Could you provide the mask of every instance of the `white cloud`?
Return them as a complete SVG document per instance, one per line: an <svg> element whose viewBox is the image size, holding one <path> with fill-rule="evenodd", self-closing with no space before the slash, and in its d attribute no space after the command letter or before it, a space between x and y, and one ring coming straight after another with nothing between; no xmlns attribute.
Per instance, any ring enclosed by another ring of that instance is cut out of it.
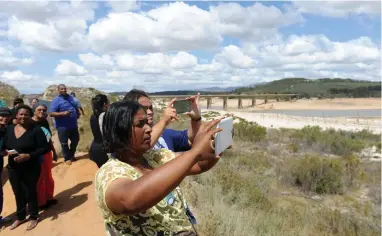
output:
<svg viewBox="0 0 382 236"><path fill-rule="evenodd" d="M10 39L19 40L21 44L34 47L41 50L54 51L72 51L85 50L87 47L87 39L86 35L87 27L87 21L93 20L94 14L94 8L98 5L94 3L90 3L73 1L69 3L65 2L13 2L6 5L0 12L8 21L8 30L7 34Z"/></svg>
<svg viewBox="0 0 382 236"><path fill-rule="evenodd" d="M176 3L165 4L160 7L141 14L129 12L125 13L111 13L105 18L99 20L89 27L89 42L93 50L104 53L128 50L140 52L157 52L176 51L198 49L210 49L216 47L221 42L222 38L217 30L209 12L201 9L195 6L190 6L182 2L174 2Z"/></svg>
<svg viewBox="0 0 382 236"><path fill-rule="evenodd" d="M301 12L304 13L308 13L325 16L332 17L346 17L350 15L358 15L362 14L371 15L377 15L381 14L381 1L296 1L292 4Z"/></svg>
<svg viewBox="0 0 382 236"><path fill-rule="evenodd" d="M26 82L32 80L34 77L31 75L27 75L22 72L19 70L15 71L7 71L3 72L0 76L4 81L12 82Z"/></svg>
<svg viewBox="0 0 382 236"><path fill-rule="evenodd" d="M131 1L133 0L126 1L110 0L112 1L107 1L107 5L112 8L112 11L115 12L126 12L139 9L140 5L137 1Z"/></svg>
<svg viewBox="0 0 382 236"><path fill-rule="evenodd" d="M195 67L197 64L197 58L189 53L183 52L179 52L174 55L168 55L161 53L151 53L144 55L134 55L129 53L121 54L116 57L116 62L120 69L125 70L130 70L142 73L156 74L167 73L165 74L171 73L172 70L185 69Z"/></svg>
<svg viewBox="0 0 382 236"><path fill-rule="evenodd" d="M60 60L60 64L58 64L55 70L56 74L62 76L83 76L87 74L88 72L85 68L69 60Z"/></svg>
<svg viewBox="0 0 382 236"><path fill-rule="evenodd" d="M88 53L86 54L79 54L79 57L84 66L89 69L99 70L108 69L112 68L114 66L114 62L111 57L112 56L106 55L98 56L92 53Z"/></svg>
<svg viewBox="0 0 382 236"><path fill-rule="evenodd" d="M222 34L225 35L234 36L239 38L256 40L264 39L277 33L277 28L301 22L303 22L303 18L298 12L291 10L282 11L278 8L274 6L266 6L261 3L255 3L249 7L244 7L237 3L222 3L215 7L210 7L211 14L215 19Z"/></svg>
<svg viewBox="0 0 382 236"><path fill-rule="evenodd" d="M238 47L233 45L229 45L229 46L223 48L221 52L215 56L216 61L221 62L225 62L229 64L230 66L243 69L250 68L254 66L255 64L255 60L250 57L244 54Z"/></svg>
<svg viewBox="0 0 382 236"><path fill-rule="evenodd" d="M34 59L32 58L24 58L15 56L13 52L9 49L5 47L0 46L0 70L8 69L12 68L16 68L22 65L30 65L34 63Z"/></svg>

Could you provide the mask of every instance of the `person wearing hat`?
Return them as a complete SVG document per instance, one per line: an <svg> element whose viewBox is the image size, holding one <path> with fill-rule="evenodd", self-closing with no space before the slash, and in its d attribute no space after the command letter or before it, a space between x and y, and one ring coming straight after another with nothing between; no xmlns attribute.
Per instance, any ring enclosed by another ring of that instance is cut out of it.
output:
<svg viewBox="0 0 382 236"><path fill-rule="evenodd" d="M5 224L11 221L11 219L9 218L5 218L1 216L3 205L3 199L2 178L1 178L3 169L4 159L3 161L4 153L1 153L2 147L3 138L5 133L6 126L8 125L11 115L11 111L9 108L5 107L0 107L0 185L0 227Z"/></svg>

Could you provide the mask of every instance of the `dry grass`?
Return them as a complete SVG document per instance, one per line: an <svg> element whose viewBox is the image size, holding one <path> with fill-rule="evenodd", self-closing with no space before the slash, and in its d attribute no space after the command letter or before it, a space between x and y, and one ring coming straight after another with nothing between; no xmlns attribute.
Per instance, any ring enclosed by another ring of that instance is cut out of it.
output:
<svg viewBox="0 0 382 236"><path fill-rule="evenodd" d="M323 139L322 131L312 131L320 134L317 139L311 139L311 134L297 138L293 134L303 132L298 130L267 130L265 136L258 125L245 123L235 126L238 130L233 150L228 151L215 167L210 171L201 175L187 178L182 185L192 209L196 212L198 222L197 229L201 234L210 236L219 235L241 236L264 235L331 235L349 236L356 235L380 235L380 213L381 199L380 188L381 184L380 177L381 172L380 163L371 164L360 160L355 154L357 149L347 148L351 153L343 157L333 154L330 149L317 148ZM366 146L376 141L376 137L366 133L343 133L339 132L334 134L338 140L351 138L357 141L361 135ZM261 133L257 138L245 137L245 135L255 135ZM304 143L302 148L297 144ZM341 141L339 146L344 145Z"/></svg>

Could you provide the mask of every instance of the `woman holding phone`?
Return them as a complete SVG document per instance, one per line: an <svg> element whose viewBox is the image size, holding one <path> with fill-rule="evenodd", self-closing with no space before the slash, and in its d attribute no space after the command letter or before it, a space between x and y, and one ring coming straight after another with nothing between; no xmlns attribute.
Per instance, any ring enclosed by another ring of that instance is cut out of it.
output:
<svg viewBox="0 0 382 236"><path fill-rule="evenodd" d="M128 101L112 103L105 115L103 125L104 143L108 153L115 153L115 157L109 156L109 161L98 170L95 177L96 201L103 214L105 224L109 235L180 235L195 235L191 222L187 216L182 193L179 185L186 176L200 174L210 169L216 164L220 157L215 155L211 143L211 137L221 130L212 128L221 120L216 120L203 124L196 135L191 149L176 157L172 151L165 149L155 150L151 149L151 128L147 122L147 116L143 107L137 103Z"/></svg>
<svg viewBox="0 0 382 236"><path fill-rule="evenodd" d="M29 106L21 105L15 109L17 123L8 127L4 137L3 149L8 150L8 166L7 164L9 178L16 200L17 214L17 220L11 225L10 230L15 229L23 223L27 221L26 216L26 208L27 202L30 215L29 224L26 229L29 230L35 228L38 223L38 209L37 188L37 184L40 174L40 157L50 150L45 134L40 127L34 125L31 118L32 110ZM26 189L27 193L25 194L24 188Z"/></svg>

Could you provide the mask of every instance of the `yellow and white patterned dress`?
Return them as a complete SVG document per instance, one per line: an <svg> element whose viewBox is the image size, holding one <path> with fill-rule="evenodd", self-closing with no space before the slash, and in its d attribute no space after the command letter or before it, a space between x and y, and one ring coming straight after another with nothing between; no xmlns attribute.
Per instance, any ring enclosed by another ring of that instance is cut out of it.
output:
<svg viewBox="0 0 382 236"><path fill-rule="evenodd" d="M106 228L108 235L125 236L150 236L165 235L165 236L184 231L192 231L192 227L181 201L183 197L179 187L166 197L154 206L144 212L135 215L129 216L121 214L114 214L107 206L105 200L105 193L110 183L119 178L126 178L134 180L138 179L142 175L131 166L112 157L110 157L109 161L102 166L96 173L95 181L96 201L98 206L101 210L103 215ZM166 149L161 149L157 150L150 150L143 155L153 169L175 158L174 153ZM126 192L128 195L128 188Z"/></svg>

